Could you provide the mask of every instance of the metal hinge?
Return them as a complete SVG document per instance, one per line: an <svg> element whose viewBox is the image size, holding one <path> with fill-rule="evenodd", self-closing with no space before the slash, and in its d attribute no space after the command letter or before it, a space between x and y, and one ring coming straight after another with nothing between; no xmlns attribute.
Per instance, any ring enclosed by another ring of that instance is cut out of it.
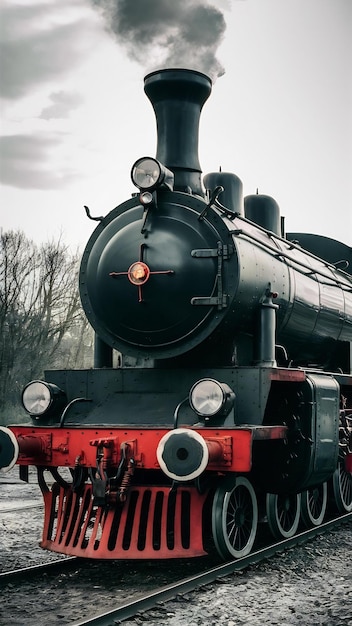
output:
<svg viewBox="0 0 352 626"><path fill-rule="evenodd" d="M221 295L210 297L194 297L190 300L192 305L207 305L212 306L217 305L219 309L226 308L228 305L228 294L221 294Z"/></svg>
<svg viewBox="0 0 352 626"><path fill-rule="evenodd" d="M234 247L232 245L222 244L219 241L217 249L195 249L191 251L191 256L196 258L200 258L221 257L226 261L232 255L234 251Z"/></svg>
<svg viewBox="0 0 352 626"><path fill-rule="evenodd" d="M228 294L223 293L223 288L222 269L223 261L228 259L233 254L234 250L233 245L226 245L219 241L217 249L196 249L191 251L191 255L196 258L208 258L213 257L218 258L217 271L214 287L211 293L213 293L217 290L217 296L199 296L191 298L191 304L194 305L217 306L219 310L227 307L228 305L229 298Z"/></svg>

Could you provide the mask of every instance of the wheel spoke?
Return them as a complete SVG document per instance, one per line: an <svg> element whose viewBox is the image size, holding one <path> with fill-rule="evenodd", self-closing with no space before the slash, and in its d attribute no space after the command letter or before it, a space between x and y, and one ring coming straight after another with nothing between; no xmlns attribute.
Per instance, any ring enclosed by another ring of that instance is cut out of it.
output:
<svg viewBox="0 0 352 626"><path fill-rule="evenodd" d="M238 529L238 527L233 519L231 522L228 522L227 527L227 535L229 539L231 544L234 544L234 541L232 540L232 536L237 533Z"/></svg>
<svg viewBox="0 0 352 626"><path fill-rule="evenodd" d="M255 540L257 525L258 513L256 497L253 487L247 479L243 477L234 477L232 476L225 479L215 492L212 513L212 521L213 535L216 547L219 553L224 559L233 558L238 558L249 553Z"/></svg>
<svg viewBox="0 0 352 626"><path fill-rule="evenodd" d="M300 496L297 494L285 494L281 495L271 494L267 494L266 505L267 516L270 529L275 538L280 539L283 537L289 537L295 534L298 527L300 511Z"/></svg>
<svg viewBox="0 0 352 626"><path fill-rule="evenodd" d="M348 512L352 511L352 475L345 470L343 462L340 462L332 478L332 482L334 495L336 504L338 509L340 513Z"/></svg>
<svg viewBox="0 0 352 626"><path fill-rule="evenodd" d="M302 493L301 504L301 514L302 520L306 527L317 526L321 524L324 518L327 506L327 483L325 482Z"/></svg>

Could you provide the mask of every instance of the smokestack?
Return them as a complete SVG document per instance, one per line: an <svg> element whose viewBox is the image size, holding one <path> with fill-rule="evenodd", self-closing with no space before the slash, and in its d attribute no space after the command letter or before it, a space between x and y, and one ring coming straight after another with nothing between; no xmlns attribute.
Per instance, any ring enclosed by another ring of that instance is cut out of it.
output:
<svg viewBox="0 0 352 626"><path fill-rule="evenodd" d="M201 170L198 155L198 141L200 113L205 102L211 93L212 83L210 78L204 74L197 71L184 69L167 69L150 73L145 78L145 92L151 102L155 112L157 127L157 151L156 158L164 165L174 173L175 179L174 190L179 191L187 191L191 190L193 194L204 196L204 192L201 180Z"/></svg>

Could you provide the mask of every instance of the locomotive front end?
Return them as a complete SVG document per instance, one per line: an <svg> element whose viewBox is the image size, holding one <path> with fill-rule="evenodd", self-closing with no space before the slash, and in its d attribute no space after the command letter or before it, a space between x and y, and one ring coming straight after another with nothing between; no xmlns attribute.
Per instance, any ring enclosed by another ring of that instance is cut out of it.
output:
<svg viewBox="0 0 352 626"><path fill-rule="evenodd" d="M32 423L0 428L0 463L6 471L18 463L22 480L28 479L28 466L36 466L46 508L41 547L81 557L115 559L185 558L204 555L215 547L222 559L242 557L253 549L259 518L266 518L275 537L294 535L301 518L305 524L320 524L327 506L327 484L330 480L339 511L352 511L352 329L352 277L282 236L278 205L270 199L255 197L244 203L240 179L224 171L202 177L198 156L198 129L201 110L211 91L211 79L197 71L174 69L150 73L145 79L145 91L155 110L158 140L156 157L142 156L131 167L131 178L136 190L131 197L100 219L88 242L81 261L79 284L83 309L96 334L94 368L83 370L56 370L45 373L45 380L32 381L23 390L22 403ZM318 513L311 503L319 502Z"/></svg>

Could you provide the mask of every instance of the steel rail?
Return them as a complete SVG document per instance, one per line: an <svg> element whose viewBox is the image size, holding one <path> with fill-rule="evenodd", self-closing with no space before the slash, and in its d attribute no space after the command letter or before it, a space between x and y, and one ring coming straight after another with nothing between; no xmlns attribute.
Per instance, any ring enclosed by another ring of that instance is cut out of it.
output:
<svg viewBox="0 0 352 626"><path fill-rule="evenodd" d="M32 575L47 573L51 571L55 572L56 568L67 567L71 566L75 561L76 563L81 559L76 559L78 558L73 556L71 557L61 558L45 563L43 563L14 570L4 571L6 572L0 572L0 587L14 580L19 579L26 577L27 578Z"/></svg>
<svg viewBox="0 0 352 626"><path fill-rule="evenodd" d="M1 508L0 511L0 515L8 513L18 512L19 511L31 509L38 509L38 510L43 508L43 504L42 500L38 500L38 503L28 504L20 506L9 507Z"/></svg>
<svg viewBox="0 0 352 626"><path fill-rule="evenodd" d="M137 614L152 609L158 604L174 599L177 595L193 591L199 587L213 582L217 579L227 576L250 565L256 564L296 545L302 544L320 534L327 532L342 523L352 520L352 512L351 512L300 533L292 537L258 550L245 557L219 565L207 571L185 579L157 590L132 602L117 607L107 612L85 620L73 623L69 626L113 626L127 619L133 618Z"/></svg>
<svg viewBox="0 0 352 626"><path fill-rule="evenodd" d="M38 482L35 480L31 481L33 480L24 481L20 479L12 479L10 480L6 479L6 478L4 474L0 474L0 487L1 485L10 486L15 486L34 485L38 485Z"/></svg>

